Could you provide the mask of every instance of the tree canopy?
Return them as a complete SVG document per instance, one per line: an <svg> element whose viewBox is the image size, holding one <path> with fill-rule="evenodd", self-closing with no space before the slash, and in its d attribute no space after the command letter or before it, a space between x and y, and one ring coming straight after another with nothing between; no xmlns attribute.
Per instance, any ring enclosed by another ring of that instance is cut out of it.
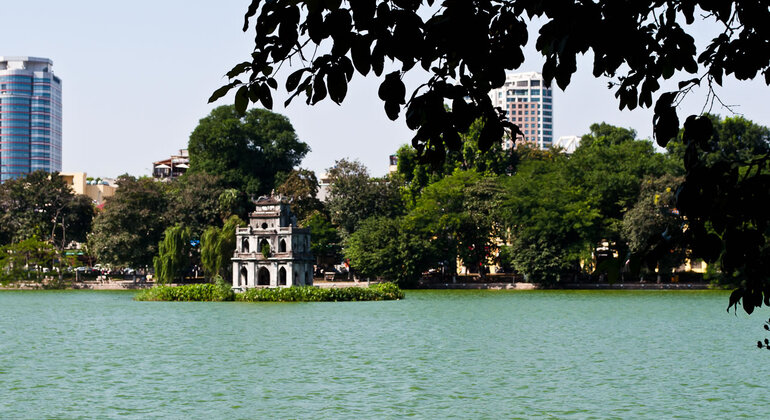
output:
<svg viewBox="0 0 770 420"><path fill-rule="evenodd" d="M762 75L770 85L770 34L765 28L770 12L764 3L747 0L727 2L709 0L587 1L482 0L474 2L453 0L360 0L356 1L284 0L270 1L252 0L245 15L243 30L247 31L253 19L256 33L252 55L226 74L232 80L212 94L212 102L236 87L235 106L242 113L251 100L271 110L273 103L272 91L279 89L275 77L286 61L300 65L286 78L287 102L300 95L312 105L328 97L337 104L343 101L355 73L383 78L378 94L390 119L395 119L406 108L406 124L417 133L411 142L423 154L441 159L446 149L459 150L461 134L479 117L487 121L478 145L485 150L502 137L505 126L518 133L518 128L507 123L501 110L493 108L487 92L504 84L506 71L518 69L524 61L523 47L528 42L528 21L535 17L544 22L534 46L546 59L542 70L547 86L553 81L565 89L577 69L578 55L593 53L593 76L610 78L620 108L651 107L662 80L683 74L677 91L661 93L655 102L655 134L661 146L678 134L679 122L675 107L684 92L702 82L721 84L724 75L732 75L741 81ZM690 30L697 18L715 23L721 32L699 51ZM408 96L402 78L418 66L428 72L427 80ZM445 101L453 103L451 111L444 107ZM386 67L386 57L395 64Z"/></svg>
<svg viewBox="0 0 770 420"><path fill-rule="evenodd" d="M309 150L309 146L298 139L290 122L286 117L263 109L251 109L247 112L238 113L234 106L220 106L211 111L209 115L201 120L190 136L188 147L190 156L190 173L203 172L221 176L225 187L243 191L252 196L268 194L276 187L276 174L283 172L287 173L300 163Z"/></svg>

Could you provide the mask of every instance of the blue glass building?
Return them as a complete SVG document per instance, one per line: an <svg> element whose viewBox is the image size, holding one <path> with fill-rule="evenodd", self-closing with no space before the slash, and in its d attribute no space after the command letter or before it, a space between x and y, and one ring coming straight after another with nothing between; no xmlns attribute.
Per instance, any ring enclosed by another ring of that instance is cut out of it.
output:
<svg viewBox="0 0 770 420"><path fill-rule="evenodd" d="M49 172L60 172L62 167L62 109L61 80L53 74L51 60L46 58L28 57L0 57L0 182L20 177L37 170L43 170Z"/></svg>

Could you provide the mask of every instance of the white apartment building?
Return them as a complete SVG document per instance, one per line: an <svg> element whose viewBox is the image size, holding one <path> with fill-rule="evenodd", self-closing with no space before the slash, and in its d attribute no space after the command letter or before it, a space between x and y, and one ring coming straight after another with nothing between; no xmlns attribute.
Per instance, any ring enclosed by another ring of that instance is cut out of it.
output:
<svg viewBox="0 0 770 420"><path fill-rule="evenodd" d="M547 149L553 145L553 100L552 89L544 86L542 74L535 72L526 72L524 73L511 73L506 76L506 81L503 87L489 91L493 106L502 108L506 113L509 121L517 125L523 134L515 139L507 139L503 146L509 148L521 142L527 142L535 145L541 149Z"/></svg>

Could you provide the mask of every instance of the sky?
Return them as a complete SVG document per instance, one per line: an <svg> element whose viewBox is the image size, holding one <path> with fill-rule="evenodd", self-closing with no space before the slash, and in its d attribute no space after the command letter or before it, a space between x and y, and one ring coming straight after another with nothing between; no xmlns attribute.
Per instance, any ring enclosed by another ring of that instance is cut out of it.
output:
<svg viewBox="0 0 770 420"><path fill-rule="evenodd" d="M52 58L54 73L63 80L63 172L86 172L93 177L113 177L125 173L137 176L150 174L152 163L184 149L197 122L217 106L233 103L231 94L211 105L206 102L213 91L228 81L224 75L235 64L249 59L253 46L253 33L240 31L249 0L176 0L119 2L88 0L3 1L3 22L0 26L0 56L31 56ZM387 173L388 158L400 145L409 143L414 133L407 128L402 117L394 122L387 118L377 94L379 80L355 75L343 104L339 106L328 100L311 107L300 97L285 109L286 90L274 94L274 111L288 116L300 138L312 149L300 165L320 174L341 158L358 159L367 166L374 177ZM592 122L604 122L636 130L639 138L652 138L652 109L619 110L613 92L607 88L608 79L591 76L591 57L584 57L578 64L578 72L565 92L554 88L554 137L586 134ZM770 126L767 102L770 89L760 81L739 82L727 77L718 94L734 111L762 125ZM679 109L680 117L701 112L706 101L705 88L688 96ZM525 52L526 61L518 71L539 71L544 59L532 48L537 34L534 28ZM714 37L709 25L700 25L693 30L700 45ZM729 110L714 107L711 112L729 116ZM422 75L415 74L408 79L416 84Z"/></svg>

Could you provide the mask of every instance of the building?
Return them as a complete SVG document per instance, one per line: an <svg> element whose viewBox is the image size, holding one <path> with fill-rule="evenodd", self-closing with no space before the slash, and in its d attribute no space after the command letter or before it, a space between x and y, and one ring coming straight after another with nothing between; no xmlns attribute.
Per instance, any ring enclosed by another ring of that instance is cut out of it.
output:
<svg viewBox="0 0 770 420"><path fill-rule="evenodd" d="M546 149L551 147L553 143L553 100L552 89L544 86L542 75L536 72L507 74L504 86L490 91L490 96L493 106L502 108L506 113L508 120L518 126L523 134L515 139L506 140L503 146L509 148L522 142L527 142L536 146L541 149Z"/></svg>
<svg viewBox="0 0 770 420"><path fill-rule="evenodd" d="M576 149L580 145L581 137L575 136L562 136L558 138L556 142L552 145L555 147L561 147L564 151L564 152L568 154L572 154Z"/></svg>
<svg viewBox="0 0 770 420"><path fill-rule="evenodd" d="M0 182L20 177L37 170L43 170L49 172L60 172L62 167L62 81L52 72L52 61L46 58L28 57L0 57Z"/></svg>
<svg viewBox="0 0 770 420"><path fill-rule="evenodd" d="M255 211L249 214L249 226L236 228L236 248L232 259L233 269L232 288L239 290L257 287L283 287L307 285L313 285L313 258L310 248L310 230L296 227L296 218L290 211L289 205L273 197L262 197L257 201Z"/></svg>
<svg viewBox="0 0 770 420"><path fill-rule="evenodd" d="M88 179L86 172L79 172L65 173L63 172L58 174L75 193L85 195L92 199L95 205L99 206L103 204L106 199L114 195L117 188L118 187L114 179Z"/></svg>
<svg viewBox="0 0 770 420"><path fill-rule="evenodd" d="M167 159L155 162L153 162L153 169L152 176L157 179L164 180L169 180L174 179L184 174L189 167L189 155L187 149L181 149L177 155L172 155Z"/></svg>

